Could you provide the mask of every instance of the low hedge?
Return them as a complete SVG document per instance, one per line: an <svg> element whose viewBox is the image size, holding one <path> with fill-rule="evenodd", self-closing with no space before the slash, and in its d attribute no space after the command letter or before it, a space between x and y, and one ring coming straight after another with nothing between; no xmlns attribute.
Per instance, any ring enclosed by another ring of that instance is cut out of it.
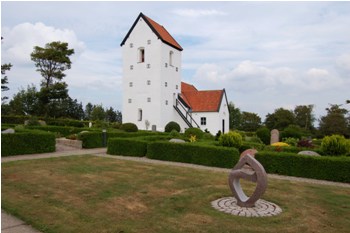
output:
<svg viewBox="0 0 350 233"><path fill-rule="evenodd" d="M267 173L273 173L283 175L300 177L317 179L333 181L340 182L350 182L350 158L344 157L315 156L299 155L293 153L279 152L260 152L255 155L255 157L264 167Z"/></svg>
<svg viewBox="0 0 350 233"><path fill-rule="evenodd" d="M83 131L91 131L91 129L89 128L79 128L64 126L27 126L24 128L29 129L39 130L51 132L58 133L63 137L65 137L69 135L79 133Z"/></svg>
<svg viewBox="0 0 350 233"><path fill-rule="evenodd" d="M82 141L82 147L85 148L95 148L104 147L103 142L103 136L102 132L88 132L90 133L79 134L78 139ZM148 131L141 131L137 132L129 132L131 133L123 132L107 132L107 142L109 138L125 138L146 137L159 137L159 139L167 136L163 134L165 133L152 132ZM154 139L152 140L158 140L158 138Z"/></svg>
<svg viewBox="0 0 350 233"><path fill-rule="evenodd" d="M26 154L42 153L49 152L55 152L55 135L52 133L37 131L32 132L20 132L12 134L2 134L1 145L1 156L19 155Z"/></svg>
<svg viewBox="0 0 350 233"><path fill-rule="evenodd" d="M47 118L38 116L37 119L45 121L48 125L65 126L81 127L88 126L89 122L90 121L83 121L71 119L55 118ZM2 125L3 123L12 124L24 124L25 121L30 119L33 117L31 116L11 115L3 115L2 114L1 119Z"/></svg>
<svg viewBox="0 0 350 233"><path fill-rule="evenodd" d="M188 143L180 143L158 142L153 142L148 144L147 151L147 157L151 159L189 163L202 165L209 166L227 168L231 168L238 162L239 158L239 153L237 149L233 148L227 148L211 146L207 146L199 145Z"/></svg>
<svg viewBox="0 0 350 233"><path fill-rule="evenodd" d="M148 142L140 140L124 138L112 138L108 140L108 145L107 154L116 155L131 156L142 157L146 155L147 147Z"/></svg>

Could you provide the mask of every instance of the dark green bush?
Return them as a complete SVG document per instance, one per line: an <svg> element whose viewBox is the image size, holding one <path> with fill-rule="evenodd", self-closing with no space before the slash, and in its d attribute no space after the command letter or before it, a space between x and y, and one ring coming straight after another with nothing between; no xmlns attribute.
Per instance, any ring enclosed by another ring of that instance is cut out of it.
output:
<svg viewBox="0 0 350 233"><path fill-rule="evenodd" d="M246 150L249 149L255 149L259 151L263 150L265 148L265 144L260 143L250 142L244 141L240 148L239 149L240 153L241 153Z"/></svg>
<svg viewBox="0 0 350 233"><path fill-rule="evenodd" d="M133 156L142 157L146 155L147 147L147 142L141 140L126 138L112 138L108 140L108 143L107 154L116 155L129 156Z"/></svg>
<svg viewBox="0 0 350 233"><path fill-rule="evenodd" d="M55 135L52 133L43 132L39 131L35 131L29 132L20 132L12 134L2 134L1 145L1 152L2 156L29 154L40 153L51 152L55 151Z"/></svg>
<svg viewBox="0 0 350 233"><path fill-rule="evenodd" d="M177 123L173 121L169 122L165 127L165 132L170 132L174 130L176 130L178 132L182 131L181 130L180 125Z"/></svg>
<svg viewBox="0 0 350 233"><path fill-rule="evenodd" d="M138 127L133 123L123 123L120 128L122 130L126 132L136 132L138 131Z"/></svg>
<svg viewBox="0 0 350 233"><path fill-rule="evenodd" d="M92 129L88 128L80 128L61 126L27 126L26 129L32 129L46 131L53 132L61 134L60 135L65 137L69 135L79 133L82 131L89 131Z"/></svg>
<svg viewBox="0 0 350 233"><path fill-rule="evenodd" d="M291 153L271 152L258 152L255 157L264 167L267 173L272 173L284 175L309 178L333 181L340 182L350 182L350 158L343 156L344 157L315 156L299 155Z"/></svg>
<svg viewBox="0 0 350 233"><path fill-rule="evenodd" d="M198 145L190 143L180 143L158 142L148 143L147 152L147 157L153 159L163 160L168 161L172 161L197 164L208 166L228 168L232 168L238 161L239 157L239 153L237 149L233 148L227 148L211 146L206 146Z"/></svg>
<svg viewBox="0 0 350 233"><path fill-rule="evenodd" d="M290 125L284 129L281 133L281 138L295 138L300 139L303 135L302 129L298 126L294 125Z"/></svg>
<svg viewBox="0 0 350 233"><path fill-rule="evenodd" d="M203 137L204 133L201 129L197 128L189 128L185 130L185 134L184 132L186 138L190 138L192 136L196 136L196 139L201 139Z"/></svg>
<svg viewBox="0 0 350 233"><path fill-rule="evenodd" d="M270 134L270 130L266 127L262 127L260 128L256 131L256 135L260 138L265 145L269 145L270 143L270 139L271 135Z"/></svg>

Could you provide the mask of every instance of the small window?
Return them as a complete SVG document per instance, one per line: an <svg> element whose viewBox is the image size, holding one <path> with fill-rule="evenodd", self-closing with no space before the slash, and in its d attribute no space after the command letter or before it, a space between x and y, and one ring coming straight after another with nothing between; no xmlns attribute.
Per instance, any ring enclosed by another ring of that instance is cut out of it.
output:
<svg viewBox="0 0 350 233"><path fill-rule="evenodd" d="M151 81L149 80L147 80L147 85L151 85Z"/></svg>
<svg viewBox="0 0 350 233"><path fill-rule="evenodd" d="M165 105L168 105L168 100L166 100L165 103Z"/></svg>
<svg viewBox="0 0 350 233"><path fill-rule="evenodd" d="M132 103L132 99L128 99L128 103Z"/></svg>
<svg viewBox="0 0 350 233"><path fill-rule="evenodd" d="M176 67L176 72L178 72L178 67Z"/></svg>
<svg viewBox="0 0 350 233"><path fill-rule="evenodd" d="M168 63L165 63L165 67L168 67Z"/></svg>
<svg viewBox="0 0 350 233"><path fill-rule="evenodd" d="M138 121L142 121L142 109L138 109Z"/></svg>
<svg viewBox="0 0 350 233"><path fill-rule="evenodd" d="M150 64L147 64L147 68L149 69L150 68Z"/></svg>
<svg viewBox="0 0 350 233"><path fill-rule="evenodd" d="M169 65L172 66L173 66L173 51L170 51L169 54Z"/></svg>
<svg viewBox="0 0 350 233"><path fill-rule="evenodd" d="M130 43L130 48L133 48L133 43Z"/></svg>
<svg viewBox="0 0 350 233"><path fill-rule="evenodd" d="M165 87L169 86L168 85L167 81L166 83L165 81Z"/></svg>
<svg viewBox="0 0 350 233"><path fill-rule="evenodd" d="M206 125L206 117L201 117L201 125Z"/></svg>
<svg viewBox="0 0 350 233"><path fill-rule="evenodd" d="M176 90L178 90L178 85L176 85Z"/></svg>
<svg viewBox="0 0 350 233"><path fill-rule="evenodd" d="M129 82L129 87L133 87L133 82Z"/></svg>
<svg viewBox="0 0 350 233"><path fill-rule="evenodd" d="M147 102L151 102L151 98L149 96L147 99Z"/></svg>
<svg viewBox="0 0 350 233"><path fill-rule="evenodd" d="M133 65L130 65L130 70L133 70Z"/></svg>
<svg viewBox="0 0 350 233"><path fill-rule="evenodd" d="M151 45L149 44L151 44L151 40L147 40L147 44Z"/></svg>
<svg viewBox="0 0 350 233"><path fill-rule="evenodd" d="M145 62L145 49L143 48L139 48L139 62L141 63Z"/></svg>

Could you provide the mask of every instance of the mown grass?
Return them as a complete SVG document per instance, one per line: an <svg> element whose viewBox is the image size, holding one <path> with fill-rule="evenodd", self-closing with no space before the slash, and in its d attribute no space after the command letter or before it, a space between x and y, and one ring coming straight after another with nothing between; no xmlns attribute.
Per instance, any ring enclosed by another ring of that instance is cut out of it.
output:
<svg viewBox="0 0 350 233"><path fill-rule="evenodd" d="M39 230L45 232L124 232L216 232L349 232L350 226L350 188L345 188L307 184L303 183L270 179L268 189L262 198L275 203L283 209L283 213L275 217L259 218L247 218L229 215L215 210L210 205L211 201L227 196L231 196L227 183L227 173L215 172L161 165L157 165L90 156L72 156L61 158L11 162L2 164L2 208L8 212L19 217ZM244 181L244 188L249 192L253 191L254 185Z"/></svg>

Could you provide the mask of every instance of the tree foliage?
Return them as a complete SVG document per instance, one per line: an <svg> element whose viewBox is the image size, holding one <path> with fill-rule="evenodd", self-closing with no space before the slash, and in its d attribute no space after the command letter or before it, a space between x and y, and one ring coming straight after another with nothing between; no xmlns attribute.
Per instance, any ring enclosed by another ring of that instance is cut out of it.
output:
<svg viewBox="0 0 350 233"><path fill-rule="evenodd" d="M229 128L232 129L237 129L239 128L241 124L242 116L240 109L235 107L234 103L233 102L229 102L228 106L229 114Z"/></svg>
<svg viewBox="0 0 350 233"><path fill-rule="evenodd" d="M294 110L295 120L295 124L299 126L304 129L309 130L313 129L313 125L315 121L315 117L313 113L313 111L314 105L297 105Z"/></svg>
<svg viewBox="0 0 350 233"><path fill-rule="evenodd" d="M57 81L63 80L61 79L66 76L63 72L66 70L71 68L71 62L69 57L74 53L74 49L68 49L68 43L57 41L55 42L47 43L44 48L37 46L34 47L34 51L31 54L31 60L34 61L36 68L37 66L37 71L41 74L44 79L42 82L41 86L47 88L54 83L55 79Z"/></svg>
<svg viewBox="0 0 350 233"><path fill-rule="evenodd" d="M247 112L243 111L241 115L241 124L239 127L239 129L244 131L248 131L252 132L257 130L261 125L261 118L255 113Z"/></svg>
<svg viewBox="0 0 350 233"><path fill-rule="evenodd" d="M348 112L349 111L341 107L341 105L333 104L331 104L329 108L326 108L327 114L327 115L321 117L321 118L319 122L319 129L323 136L324 135L331 135L336 134L343 135L349 138L350 134L350 122L349 117L345 116Z"/></svg>
<svg viewBox="0 0 350 233"><path fill-rule="evenodd" d="M275 129L282 130L295 122L295 117L293 112L289 110L283 108L279 108L275 110L274 113L266 115L265 124L270 130Z"/></svg>

